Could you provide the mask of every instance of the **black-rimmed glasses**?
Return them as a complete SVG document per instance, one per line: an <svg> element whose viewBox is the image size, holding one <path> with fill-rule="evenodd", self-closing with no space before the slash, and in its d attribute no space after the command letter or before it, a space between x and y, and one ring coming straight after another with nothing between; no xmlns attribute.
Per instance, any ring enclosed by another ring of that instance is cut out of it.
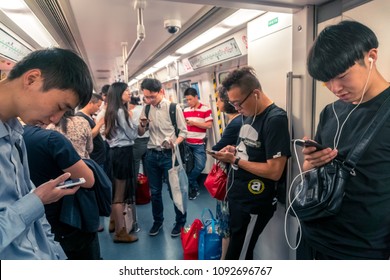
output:
<svg viewBox="0 0 390 280"><path fill-rule="evenodd" d="M255 90L253 90L248 93L250 94L246 94L248 95L240 102L236 101L237 102L232 102L228 101L228 103L237 109L241 109L243 107L241 107L243 104L249 97L253 92Z"/></svg>

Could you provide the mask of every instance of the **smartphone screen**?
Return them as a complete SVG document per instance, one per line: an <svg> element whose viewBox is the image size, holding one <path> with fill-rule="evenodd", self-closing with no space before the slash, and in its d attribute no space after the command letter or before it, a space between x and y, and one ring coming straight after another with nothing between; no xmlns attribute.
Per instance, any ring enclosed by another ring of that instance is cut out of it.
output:
<svg viewBox="0 0 390 280"><path fill-rule="evenodd" d="M304 147L315 147L318 149L316 150L321 150L325 149L325 147L318 143L310 140L295 139L297 140L293 140L291 141L297 145Z"/></svg>
<svg viewBox="0 0 390 280"><path fill-rule="evenodd" d="M64 182L58 185L57 188L72 188L76 186L80 185L86 182L87 181L83 178L79 178L75 179L71 179L67 180Z"/></svg>
<svg viewBox="0 0 390 280"><path fill-rule="evenodd" d="M209 150L207 148L206 152L209 154L216 154L217 151Z"/></svg>

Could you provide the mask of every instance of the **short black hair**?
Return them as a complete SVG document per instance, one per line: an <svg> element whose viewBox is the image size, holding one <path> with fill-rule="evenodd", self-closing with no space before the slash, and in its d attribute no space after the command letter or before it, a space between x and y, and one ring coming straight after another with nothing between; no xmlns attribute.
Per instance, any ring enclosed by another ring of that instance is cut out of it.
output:
<svg viewBox="0 0 390 280"><path fill-rule="evenodd" d="M94 93L93 93L91 97L90 102L94 103L98 103L100 100L103 101L103 99L101 95Z"/></svg>
<svg viewBox="0 0 390 280"><path fill-rule="evenodd" d="M141 90L145 90L144 89L151 91L149 92L160 92L161 88L162 90L162 85L160 81L156 79L150 78L146 78L142 81L141 86Z"/></svg>
<svg viewBox="0 0 390 280"><path fill-rule="evenodd" d="M110 85L108 84L104 84L106 85L102 86L101 91L101 95L107 95Z"/></svg>
<svg viewBox="0 0 390 280"><path fill-rule="evenodd" d="M51 89L70 90L76 93L79 99L79 106L84 107L90 100L93 90L93 84L91 75L88 67L81 57L74 52L70 50L58 48L49 48L47 49L39 50L32 52L14 65L7 78L9 81L21 77L26 72L32 69L41 69L43 80L43 86L42 90L45 92Z"/></svg>
<svg viewBox="0 0 390 280"><path fill-rule="evenodd" d="M184 96L186 96L190 95L194 97L198 96L198 93L196 89L191 87L187 87L189 88L185 89L184 94Z"/></svg>
<svg viewBox="0 0 390 280"><path fill-rule="evenodd" d="M373 48L377 48L379 44L375 33L368 27L356 21L341 21L340 23L326 27L318 36L309 52L307 60L307 66L309 74L315 79L321 81L326 82L343 73L357 62L363 65L363 59L365 54Z"/></svg>

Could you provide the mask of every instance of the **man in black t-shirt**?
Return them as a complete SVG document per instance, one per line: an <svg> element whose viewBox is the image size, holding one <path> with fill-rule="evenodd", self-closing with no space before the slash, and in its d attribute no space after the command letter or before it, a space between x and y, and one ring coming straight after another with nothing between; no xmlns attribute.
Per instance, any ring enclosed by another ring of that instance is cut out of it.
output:
<svg viewBox="0 0 390 280"><path fill-rule="evenodd" d="M93 173L80 157L69 140L64 136L56 131L43 129L36 126L25 126L23 136L26 146L30 173L32 182L38 186L66 172L71 173L71 179L84 178L87 182L80 187L90 188L94 186L94 177ZM52 227L52 231L55 235L55 240L59 242L69 259L83 259L87 260L92 259L100 259L100 248L97 233L97 229L88 232L72 226L61 221L62 206L64 199L62 199L57 202L45 205L45 212L47 219ZM96 218L98 222L98 212ZM87 210L91 212L92 208ZM93 216L93 213L88 214Z"/></svg>
<svg viewBox="0 0 390 280"><path fill-rule="evenodd" d="M284 179L287 160L290 156L290 139L288 129L288 124L286 112L277 106L273 102L262 90L260 83L255 75L253 68L249 67L244 67L230 72L222 84L228 91L229 103L235 107L237 111L246 117L243 125L240 130L237 147L227 146L212 156L217 159L232 164L232 169L227 186L228 190L227 198L229 206L230 240L225 259L253 259L253 251L259 236L273 215L276 208L276 187L278 182Z"/></svg>
<svg viewBox="0 0 390 280"><path fill-rule="evenodd" d="M378 41L375 34L366 26L360 23L352 21L343 21L338 24L326 27L319 35L309 53L307 64L310 75L315 79L323 81L325 86L340 99L326 106L321 113L315 140L328 148L318 151L313 147L307 147L303 148L304 160L303 170L307 170L324 165L332 160L338 155L344 159L348 154L367 127L381 105L390 94L389 84L382 76L376 68L376 62L378 58ZM355 176L351 176L346 184L341 209L337 215L310 222L301 222L302 228L302 240L297 253L297 259L390 259L390 149L389 142L386 136L390 134L390 120L387 120L376 137L372 140L355 167Z"/></svg>

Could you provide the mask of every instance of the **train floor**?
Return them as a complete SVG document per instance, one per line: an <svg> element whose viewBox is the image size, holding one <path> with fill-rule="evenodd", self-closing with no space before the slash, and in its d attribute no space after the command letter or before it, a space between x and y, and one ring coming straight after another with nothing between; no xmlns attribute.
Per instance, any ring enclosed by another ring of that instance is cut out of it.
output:
<svg viewBox="0 0 390 280"><path fill-rule="evenodd" d="M149 236L149 231L152 226L153 222L152 216L151 203L136 206L137 220L140 230L136 233L138 237L138 241L131 243L114 243L112 239L112 233L108 233L109 218L104 217L104 231L99 233L99 239L102 258L105 260L183 260L183 254L180 237L171 237L171 231L174 225L175 219L173 204L168 192L166 184L164 186L163 196L164 210L164 222L163 227L157 236ZM188 200L187 207L187 224L191 224L195 218L201 218L203 208L210 208L215 216L216 200L211 197L203 185L200 185L200 195L194 200Z"/></svg>

